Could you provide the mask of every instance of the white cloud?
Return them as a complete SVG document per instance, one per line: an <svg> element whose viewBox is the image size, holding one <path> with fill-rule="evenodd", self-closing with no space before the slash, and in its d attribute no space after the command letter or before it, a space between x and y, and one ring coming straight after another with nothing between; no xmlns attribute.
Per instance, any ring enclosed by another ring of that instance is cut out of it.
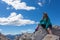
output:
<svg viewBox="0 0 60 40"><path fill-rule="evenodd" d="M39 4L42 8L43 4L40 2L38 2L38 6Z"/></svg>
<svg viewBox="0 0 60 40"><path fill-rule="evenodd" d="M33 33L34 30L30 29L26 29L28 30L21 30L20 33Z"/></svg>
<svg viewBox="0 0 60 40"><path fill-rule="evenodd" d="M5 35L10 35L8 34L13 35L25 33L33 33L35 31L32 29L27 29L25 30L20 30L20 33L19 31L15 32L11 32L3 33Z"/></svg>
<svg viewBox="0 0 60 40"><path fill-rule="evenodd" d="M10 15L10 16L7 17L5 18L6 17L0 18L0 25L13 25L18 26L30 24L35 24L36 22L31 20L25 19L24 18L21 14L16 15L18 14L14 12L13 11Z"/></svg>
<svg viewBox="0 0 60 40"><path fill-rule="evenodd" d="M45 0L39 0L38 5L42 7L45 3Z"/></svg>
<svg viewBox="0 0 60 40"><path fill-rule="evenodd" d="M8 4L9 5L10 5L17 10L23 9L26 10L35 10L35 7L29 6L27 6L25 2L21 2L21 0L1 0L4 2Z"/></svg>
<svg viewBox="0 0 60 40"><path fill-rule="evenodd" d="M19 34L21 33L13 32L15 33L11 32L6 32L8 33L2 33L5 35L14 35Z"/></svg>
<svg viewBox="0 0 60 40"><path fill-rule="evenodd" d="M41 7L45 5L49 5L51 1L52 0L39 0L38 5L42 6Z"/></svg>
<svg viewBox="0 0 60 40"><path fill-rule="evenodd" d="M5 9L9 10L11 8L8 7Z"/></svg>

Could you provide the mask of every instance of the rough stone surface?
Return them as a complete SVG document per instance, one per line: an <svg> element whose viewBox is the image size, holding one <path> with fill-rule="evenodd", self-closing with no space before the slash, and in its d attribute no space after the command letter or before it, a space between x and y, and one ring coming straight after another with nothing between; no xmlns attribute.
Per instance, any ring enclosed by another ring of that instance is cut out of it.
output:
<svg viewBox="0 0 60 40"><path fill-rule="evenodd" d="M22 35L18 40L32 40L31 35L30 33L26 33Z"/></svg>
<svg viewBox="0 0 60 40"><path fill-rule="evenodd" d="M41 26L37 29L39 30L34 33L30 33L32 34L27 33L19 37L19 40L60 40L60 26L59 28L57 27L52 28L52 31L53 35L49 34L48 35L45 29L44 30Z"/></svg>
<svg viewBox="0 0 60 40"><path fill-rule="evenodd" d="M46 34L47 36L47 33L45 29L44 29L40 26L37 32L35 32L34 36L35 34L34 38L35 36L35 40L42 40L43 39Z"/></svg>
<svg viewBox="0 0 60 40"><path fill-rule="evenodd" d="M59 36L47 34L44 38L44 39L41 40L59 40Z"/></svg>
<svg viewBox="0 0 60 40"><path fill-rule="evenodd" d="M0 40L11 40L8 38L4 35L0 33Z"/></svg>

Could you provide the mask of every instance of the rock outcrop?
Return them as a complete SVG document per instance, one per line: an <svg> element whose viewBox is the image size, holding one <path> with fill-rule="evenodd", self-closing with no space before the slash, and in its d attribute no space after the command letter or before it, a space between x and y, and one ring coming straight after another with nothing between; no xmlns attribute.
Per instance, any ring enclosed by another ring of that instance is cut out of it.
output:
<svg viewBox="0 0 60 40"><path fill-rule="evenodd" d="M40 26L38 30L35 34L35 40L60 40L60 27L53 27L52 29L52 33L54 34L47 34L47 32Z"/></svg>
<svg viewBox="0 0 60 40"><path fill-rule="evenodd" d="M32 33L24 33L24 34L20 36L16 36L16 39L14 40L32 40L32 36L31 38Z"/></svg>
<svg viewBox="0 0 60 40"><path fill-rule="evenodd" d="M60 27L54 27L52 28L52 32L53 34L52 35L47 33L45 29L43 29L41 26L38 28L38 31L36 31L35 33L32 33L30 34L30 33L26 33L19 37L15 37L18 38L18 40L60 40ZM16 40L17 40L17 39Z"/></svg>
<svg viewBox="0 0 60 40"><path fill-rule="evenodd" d="M40 26L38 30L39 31L37 31L31 36L34 36L35 40L42 40L47 34L46 30L44 29Z"/></svg>
<svg viewBox="0 0 60 40"><path fill-rule="evenodd" d="M4 35L0 33L0 40L11 40L8 38Z"/></svg>
<svg viewBox="0 0 60 40"><path fill-rule="evenodd" d="M55 35L52 35L48 34L41 40L59 40L59 36Z"/></svg>

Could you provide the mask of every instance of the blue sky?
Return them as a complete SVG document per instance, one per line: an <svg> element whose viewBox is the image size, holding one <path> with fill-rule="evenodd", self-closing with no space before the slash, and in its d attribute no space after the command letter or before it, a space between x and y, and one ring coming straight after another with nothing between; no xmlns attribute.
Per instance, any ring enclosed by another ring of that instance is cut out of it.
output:
<svg viewBox="0 0 60 40"><path fill-rule="evenodd" d="M0 32L2 32L4 34L19 34L23 32L34 32L35 28L36 28L37 24L41 19L43 14L43 12L47 12L52 24L55 25L60 25L59 21L60 23L60 17L59 19L60 15L60 1L58 0L13 0L15 1L11 0L0 0Z"/></svg>

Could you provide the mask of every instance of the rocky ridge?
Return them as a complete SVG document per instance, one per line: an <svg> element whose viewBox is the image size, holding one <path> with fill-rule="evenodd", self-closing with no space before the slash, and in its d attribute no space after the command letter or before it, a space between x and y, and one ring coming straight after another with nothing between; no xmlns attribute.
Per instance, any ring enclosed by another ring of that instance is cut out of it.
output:
<svg viewBox="0 0 60 40"><path fill-rule="evenodd" d="M39 30L34 33L25 33L18 38L18 40L60 40L60 27L56 26L55 25L52 29L52 33L54 33L52 35L47 33L45 29L44 30L41 26L37 29ZM15 40L17 40L16 38Z"/></svg>

